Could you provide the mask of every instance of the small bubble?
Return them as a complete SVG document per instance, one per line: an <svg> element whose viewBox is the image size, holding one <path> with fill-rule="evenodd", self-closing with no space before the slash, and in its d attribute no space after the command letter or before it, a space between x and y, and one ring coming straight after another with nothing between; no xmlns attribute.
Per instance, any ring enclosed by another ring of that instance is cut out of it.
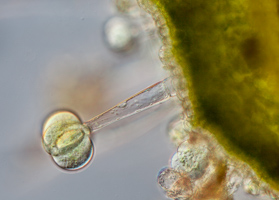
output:
<svg viewBox="0 0 279 200"><path fill-rule="evenodd" d="M127 102L124 102L122 103L117 107L121 108L125 108L127 104Z"/></svg>

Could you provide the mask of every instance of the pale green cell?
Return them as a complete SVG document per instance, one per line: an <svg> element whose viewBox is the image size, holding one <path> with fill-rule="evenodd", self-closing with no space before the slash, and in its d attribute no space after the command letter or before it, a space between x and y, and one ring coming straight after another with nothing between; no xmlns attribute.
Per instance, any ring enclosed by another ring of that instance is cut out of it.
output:
<svg viewBox="0 0 279 200"><path fill-rule="evenodd" d="M93 144L90 138L90 129L86 125L82 124L78 117L71 113L66 111L55 113L49 117L45 124L43 128L43 133L42 142L46 152L50 154L57 165L63 169L72 170L80 169L89 163L92 158L94 151Z"/></svg>

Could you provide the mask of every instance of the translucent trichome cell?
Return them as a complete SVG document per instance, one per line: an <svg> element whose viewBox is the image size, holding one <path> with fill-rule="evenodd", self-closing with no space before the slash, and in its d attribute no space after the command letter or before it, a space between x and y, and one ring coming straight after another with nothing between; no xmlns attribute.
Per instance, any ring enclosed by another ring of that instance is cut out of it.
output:
<svg viewBox="0 0 279 200"><path fill-rule="evenodd" d="M60 167L67 170L75 170L80 169L87 165L92 159L94 152L93 143L90 136L97 131L115 122L145 110L166 101L176 94L171 82L171 78L167 78L143 90L120 103L103 113L83 123L81 121L76 115L68 111L62 111L56 112L47 119L43 127L42 143L46 152L51 155L56 164Z"/></svg>

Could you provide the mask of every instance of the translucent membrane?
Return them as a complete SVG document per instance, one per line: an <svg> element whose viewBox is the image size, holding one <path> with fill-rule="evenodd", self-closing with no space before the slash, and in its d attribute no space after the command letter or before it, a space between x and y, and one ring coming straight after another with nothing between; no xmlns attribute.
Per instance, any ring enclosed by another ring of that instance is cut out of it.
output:
<svg viewBox="0 0 279 200"><path fill-rule="evenodd" d="M153 106L157 105L166 101L170 98L176 95L176 94L171 82L171 78L167 78L162 81L158 82L155 84L134 95L131 97L120 103L103 113L83 123L90 127L92 132L94 132L102 128L115 122L145 110Z"/></svg>
<svg viewBox="0 0 279 200"><path fill-rule="evenodd" d="M67 170L77 170L82 168L90 162L93 156L94 152L93 144L91 139L90 134L110 124L135 114L166 101L171 97L175 96L175 92L172 86L170 77L165 79L155 84L120 103L103 113L82 124L79 118L74 114L68 111L60 111L53 114L47 119L44 125L42 140L43 146L46 152L51 155L56 164L60 167Z"/></svg>

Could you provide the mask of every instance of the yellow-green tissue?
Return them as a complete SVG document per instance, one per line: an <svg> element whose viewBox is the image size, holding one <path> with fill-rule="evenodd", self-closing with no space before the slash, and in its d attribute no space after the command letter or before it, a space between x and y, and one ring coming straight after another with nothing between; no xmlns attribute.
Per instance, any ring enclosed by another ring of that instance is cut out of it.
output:
<svg viewBox="0 0 279 200"><path fill-rule="evenodd" d="M250 165L262 179L271 185L274 189L279 190L279 69L279 5L278 0L149 0L157 7L164 18L168 27L172 45L172 52L177 62L182 69L188 84L190 98L195 112L194 126L200 126L214 134L221 145L231 154L239 158Z"/></svg>

